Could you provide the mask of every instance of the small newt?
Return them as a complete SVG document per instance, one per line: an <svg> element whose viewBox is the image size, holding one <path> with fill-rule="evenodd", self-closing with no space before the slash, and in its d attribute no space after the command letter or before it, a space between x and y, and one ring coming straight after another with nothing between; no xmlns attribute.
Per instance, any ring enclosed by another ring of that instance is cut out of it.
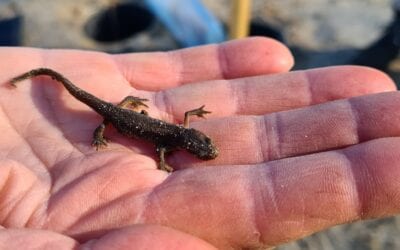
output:
<svg viewBox="0 0 400 250"><path fill-rule="evenodd" d="M41 75L46 75L59 82L67 89L69 93L77 99L90 107L96 112L104 118L103 122L94 130L92 144L97 149L107 146L107 142L103 135L107 124L111 124L122 134L130 137L143 139L154 144L159 156L159 169L170 172L174 169L165 162L165 154L174 150L183 149L203 160L215 159L218 155L218 150L210 138L198 130L189 127L189 117L193 115L200 117L204 117L203 115L211 112L204 110L204 105L199 108L185 112L184 121L183 126L173 124L157 119L149 117L145 109L139 112L135 111L141 106L148 107L144 102L149 100L131 96L127 96L117 105L104 101L79 88L61 74L49 68L37 68L11 79L10 83L14 86L20 81Z"/></svg>

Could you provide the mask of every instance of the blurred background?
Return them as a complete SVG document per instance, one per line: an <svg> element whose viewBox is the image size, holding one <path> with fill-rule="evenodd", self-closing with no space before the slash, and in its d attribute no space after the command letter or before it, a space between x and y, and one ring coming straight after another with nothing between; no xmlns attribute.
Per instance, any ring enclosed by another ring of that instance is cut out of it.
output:
<svg viewBox="0 0 400 250"><path fill-rule="evenodd" d="M0 46L25 46L47 48L71 48L103 51L111 53L150 51L162 51L194 46L248 36L265 36L272 37L286 44L294 54L296 62L294 69L300 69L345 64L367 65L385 71L399 84L400 80L400 61L398 55L400 43L400 0L217 0L81 0L77 1L57 0L0 0ZM311 249L352 249L400 249L400 217L383 219L338 226L295 242L280 246L278 250Z"/></svg>

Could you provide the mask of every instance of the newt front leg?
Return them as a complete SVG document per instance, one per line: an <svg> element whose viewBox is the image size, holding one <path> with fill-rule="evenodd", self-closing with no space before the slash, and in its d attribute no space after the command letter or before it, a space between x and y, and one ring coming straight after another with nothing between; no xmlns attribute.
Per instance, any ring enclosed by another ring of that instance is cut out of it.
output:
<svg viewBox="0 0 400 250"><path fill-rule="evenodd" d="M195 109L185 112L184 119L184 127L187 128L189 127L189 117L195 115L202 118L206 118L204 116L204 114L208 114L212 112L204 110L205 105L202 105L202 106L196 109Z"/></svg>

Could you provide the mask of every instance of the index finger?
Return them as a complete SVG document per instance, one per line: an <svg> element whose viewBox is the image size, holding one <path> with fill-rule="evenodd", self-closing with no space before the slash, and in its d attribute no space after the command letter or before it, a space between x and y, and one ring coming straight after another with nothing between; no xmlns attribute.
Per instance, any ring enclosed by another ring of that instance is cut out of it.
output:
<svg viewBox="0 0 400 250"><path fill-rule="evenodd" d="M192 82L221 79L229 79L257 75L284 72L288 71L293 65L293 59L289 50L283 44L268 38L254 37L240 40L231 41L219 44L209 45L167 52L139 53L131 54L115 55L114 57L120 70L127 81L134 87L138 89L149 90L159 90L173 87Z"/></svg>
<svg viewBox="0 0 400 250"><path fill-rule="evenodd" d="M26 48L1 48L0 55L8 59L1 63L2 73L0 77L4 80L35 68L44 67L50 68L60 72L80 87L87 83L88 89L93 88L101 89L112 88L126 93L128 84L137 90L149 90L154 91L166 89L192 82L221 79L228 79L289 71L293 64L292 55L284 45L274 40L266 38L255 37L211 45L202 46L167 52L154 52L113 55L90 51L68 50L49 50Z"/></svg>

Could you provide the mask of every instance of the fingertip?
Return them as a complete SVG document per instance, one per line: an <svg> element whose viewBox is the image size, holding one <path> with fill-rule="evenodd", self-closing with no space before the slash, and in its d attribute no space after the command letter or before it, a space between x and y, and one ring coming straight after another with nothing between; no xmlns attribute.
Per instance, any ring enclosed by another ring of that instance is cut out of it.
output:
<svg viewBox="0 0 400 250"><path fill-rule="evenodd" d="M225 78L233 78L257 75L282 72L286 72L291 69L294 63L294 59L289 49L281 43L273 39L265 37L251 37L247 38L230 41L220 45L220 62L227 64L222 66Z"/></svg>
<svg viewBox="0 0 400 250"><path fill-rule="evenodd" d="M395 82L391 79L389 75L382 71L374 68L364 66L360 66L352 65L353 66L348 66L350 72L351 71L358 71L359 73L360 80L368 81L369 85L369 88L372 93L386 92L391 91L395 91L397 88Z"/></svg>
<svg viewBox="0 0 400 250"><path fill-rule="evenodd" d="M311 104L316 104L334 100L341 99L370 94L392 91L396 90L396 86L392 79L385 73L376 69L362 66L348 65L344 66L332 66L304 71L306 75L312 96Z"/></svg>
<svg viewBox="0 0 400 250"><path fill-rule="evenodd" d="M261 49L264 50L265 55L268 56L270 55L274 57L275 60L270 60L266 68L269 68L270 73L287 72L292 68L294 64L294 58L289 48L280 42L271 38L263 37L254 37L253 39L260 44Z"/></svg>

